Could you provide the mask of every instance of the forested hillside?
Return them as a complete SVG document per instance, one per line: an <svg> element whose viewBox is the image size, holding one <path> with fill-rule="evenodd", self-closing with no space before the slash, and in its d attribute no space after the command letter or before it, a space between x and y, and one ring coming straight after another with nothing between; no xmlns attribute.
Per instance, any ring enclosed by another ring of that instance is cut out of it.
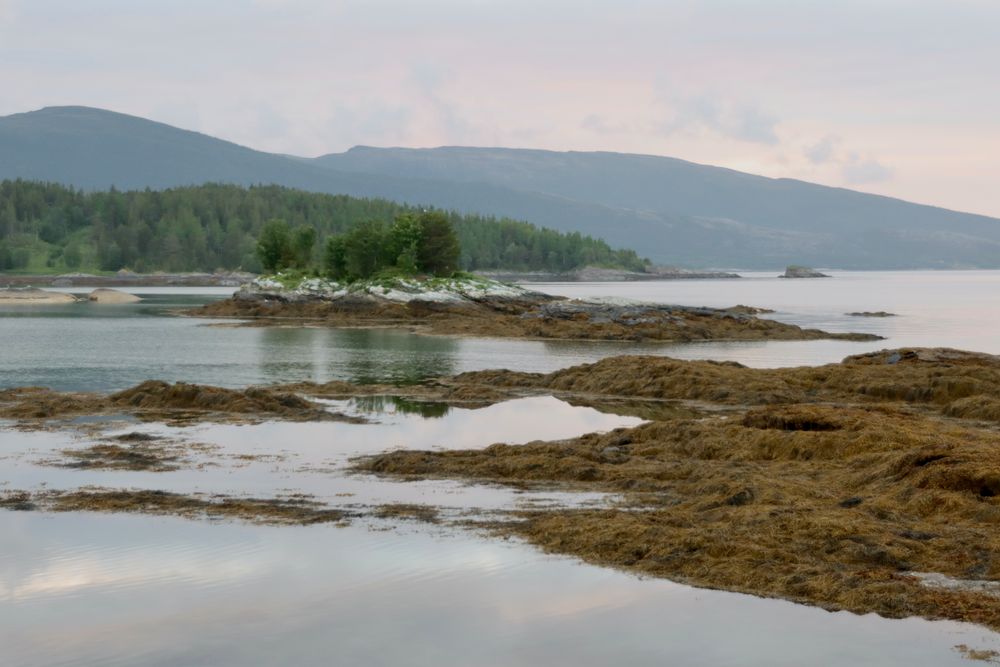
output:
<svg viewBox="0 0 1000 667"><path fill-rule="evenodd" d="M364 220L392 221L399 214L421 210L385 200L313 193L277 186L244 187L214 184L161 190L86 192L58 185L19 180L0 182L0 270L44 273L114 271L124 268L139 272L212 271L218 269L257 271L261 268L255 252L257 236L266 221L279 218L293 227L304 225L317 230L317 253L329 235L343 233ZM461 244L460 267L466 270L489 269L564 271L591 265L642 270L644 263L632 250L613 250L605 243L577 233L564 234L519 221L449 212Z"/></svg>
<svg viewBox="0 0 1000 667"><path fill-rule="evenodd" d="M659 263L691 267L778 268L790 264L859 269L946 268L1000 268L1000 220L787 179L773 179L666 157L627 154L460 147L417 149L359 147L314 159L267 153L133 116L85 107L52 107L0 118L0 178L48 181L97 192L115 186L123 190L176 188L215 182L240 185L273 184L314 192L376 198L465 213L518 219L561 232L577 232L637 251Z"/></svg>

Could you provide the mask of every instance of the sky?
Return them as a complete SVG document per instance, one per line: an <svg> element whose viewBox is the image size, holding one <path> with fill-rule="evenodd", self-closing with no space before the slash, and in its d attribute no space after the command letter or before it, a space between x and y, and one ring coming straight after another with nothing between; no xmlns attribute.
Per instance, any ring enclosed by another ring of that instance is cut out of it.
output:
<svg viewBox="0 0 1000 667"><path fill-rule="evenodd" d="M0 116L55 105L85 105L138 115L272 152L314 156L360 145L425 147L456 145L616 151L663 155L775 177L789 177L1000 217L1000 3L996 0L823 0L706 0L685 2L641 0L327 0L0 0Z"/></svg>

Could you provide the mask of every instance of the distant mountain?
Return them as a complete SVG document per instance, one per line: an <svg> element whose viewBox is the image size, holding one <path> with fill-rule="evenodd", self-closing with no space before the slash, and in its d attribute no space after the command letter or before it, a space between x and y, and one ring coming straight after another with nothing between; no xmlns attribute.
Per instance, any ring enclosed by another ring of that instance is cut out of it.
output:
<svg viewBox="0 0 1000 667"><path fill-rule="evenodd" d="M0 118L0 178L21 178L53 181L88 189L160 188L213 181L242 184L275 183L314 191L387 198L399 201L522 219L561 231L579 231L640 252L658 262L701 267L776 268L792 263L848 268L911 268L1000 267L1000 220L787 179L773 179L658 156L486 148L384 149L364 147L311 159L264 153L196 133L126 115L82 107L58 107Z"/></svg>

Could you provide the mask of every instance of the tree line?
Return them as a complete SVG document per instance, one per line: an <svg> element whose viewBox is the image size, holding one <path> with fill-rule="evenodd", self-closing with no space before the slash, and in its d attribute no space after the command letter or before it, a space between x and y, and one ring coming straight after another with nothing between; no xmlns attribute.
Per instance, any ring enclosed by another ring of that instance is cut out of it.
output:
<svg viewBox="0 0 1000 667"><path fill-rule="evenodd" d="M348 281L369 278L378 274L449 276L459 268L460 242L448 217L438 211L426 211L419 214L405 213L397 215L390 226L378 220L364 220L344 234L329 236L326 241L321 264L314 263L316 238L315 228L304 226L291 228L285 220L271 219L264 225L256 247L257 256L264 270L271 273L287 269L326 275L334 279Z"/></svg>
<svg viewBox="0 0 1000 667"><path fill-rule="evenodd" d="M281 219L297 234L312 234L306 265L325 265L329 258L328 239L348 235L361 228L377 234L387 234L403 219L412 227L428 212L453 227L459 244L457 268L464 270L491 269L553 271L568 271L590 265L643 271L646 262L630 250L615 250L602 241L576 233L564 234L521 221L408 206L384 200L314 193L278 186L241 186L214 184L159 190L86 192L55 184L20 180L0 182L0 270L44 273L114 271L124 268L139 272L178 272L226 270L262 271L264 267L257 252L258 240L269 220ZM307 239L299 239L301 253ZM390 263L400 262L398 253Z"/></svg>

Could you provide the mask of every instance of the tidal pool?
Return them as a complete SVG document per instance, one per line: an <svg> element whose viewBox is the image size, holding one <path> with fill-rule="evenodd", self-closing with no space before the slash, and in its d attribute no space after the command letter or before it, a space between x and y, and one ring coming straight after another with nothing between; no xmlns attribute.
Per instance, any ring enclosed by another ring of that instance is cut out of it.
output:
<svg viewBox="0 0 1000 667"><path fill-rule="evenodd" d="M373 423L355 424L336 422L269 422L253 425L201 424L187 427L111 422L85 423L82 430L70 429L24 432L9 427L0 429L0 489L38 490L43 489L71 490L87 486L262 497L303 493L329 505L346 508L405 502L433 505L452 512L504 509L540 502L581 503L599 502L604 495L555 492L523 492L494 486L472 485L446 480L399 482L345 472L350 458L397 449L458 449L484 447L497 442L518 443L540 439L553 440L642 423L639 418L603 413L589 407L577 407L549 396L511 400L480 409L450 408L437 404L401 403L375 397L345 401L327 401L336 411L365 416ZM186 453L177 470L161 472L66 468L73 461L62 454L63 450L80 450L126 433L140 433L165 439Z"/></svg>

